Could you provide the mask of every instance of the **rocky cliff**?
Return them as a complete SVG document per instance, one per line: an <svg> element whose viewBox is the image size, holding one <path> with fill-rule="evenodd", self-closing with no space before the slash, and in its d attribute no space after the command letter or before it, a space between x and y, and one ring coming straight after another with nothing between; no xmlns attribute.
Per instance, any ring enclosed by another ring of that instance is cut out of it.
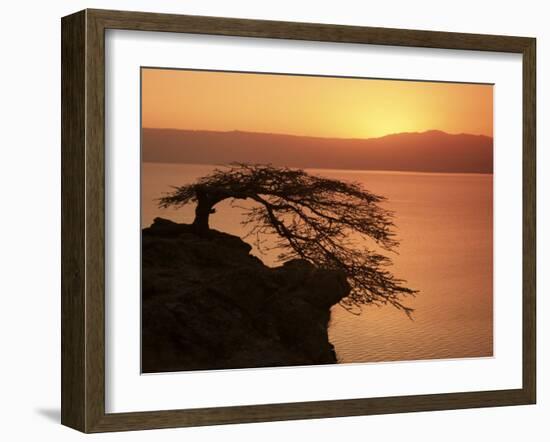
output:
<svg viewBox="0 0 550 442"><path fill-rule="evenodd" d="M349 293L349 287L344 276L338 272L320 269L305 261L294 260L275 268L268 267L250 253L251 247L238 237L213 230L201 235L196 234L191 226L157 218L152 226L142 230L142 372L156 372L324 364L337 362L333 346L329 341L327 331L331 307Z"/></svg>

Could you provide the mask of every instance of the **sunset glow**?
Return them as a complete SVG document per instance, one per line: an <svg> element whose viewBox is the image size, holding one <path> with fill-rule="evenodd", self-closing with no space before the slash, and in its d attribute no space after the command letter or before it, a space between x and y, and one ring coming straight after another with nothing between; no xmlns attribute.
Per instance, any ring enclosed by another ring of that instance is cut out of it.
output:
<svg viewBox="0 0 550 442"><path fill-rule="evenodd" d="M465 133L493 136L493 85L466 84L302 76L154 69L142 69L142 127L224 131L240 130L244 131L345 138L368 138L403 132L420 132L435 129L451 133Z"/></svg>
<svg viewBox="0 0 550 442"><path fill-rule="evenodd" d="M493 181L495 144L493 137L493 85L275 74L142 68L140 152L141 161L142 369L144 373L183 371L493 357Z"/></svg>

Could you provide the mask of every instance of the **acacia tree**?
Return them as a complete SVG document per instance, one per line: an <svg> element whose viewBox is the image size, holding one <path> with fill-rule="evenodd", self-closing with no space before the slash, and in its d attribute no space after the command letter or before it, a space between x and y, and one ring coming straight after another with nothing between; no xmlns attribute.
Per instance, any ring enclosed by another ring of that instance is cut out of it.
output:
<svg viewBox="0 0 550 442"><path fill-rule="evenodd" d="M258 239L267 234L276 234L277 239L272 248L280 249L279 260L304 259L319 267L340 270L346 275L351 290L348 296L341 301L341 305L352 313L359 313L363 305L383 305L390 304L410 316L413 310L402 303L402 298L407 295L414 295L416 291L403 285L405 281L397 278L386 268L393 263L390 258L379 253L376 249L394 253L399 244L394 233L393 213L380 205L386 198L363 189L360 184L341 181L313 175L299 169L281 168L268 165L235 163L223 169L216 169L212 174L203 177L194 183L177 187L159 200L159 207L179 207L192 203L196 204L193 226L199 234L209 231L209 216L216 211L214 206L224 200L250 200L258 203L243 208L245 217L243 223L250 226L250 235L255 235Z"/></svg>

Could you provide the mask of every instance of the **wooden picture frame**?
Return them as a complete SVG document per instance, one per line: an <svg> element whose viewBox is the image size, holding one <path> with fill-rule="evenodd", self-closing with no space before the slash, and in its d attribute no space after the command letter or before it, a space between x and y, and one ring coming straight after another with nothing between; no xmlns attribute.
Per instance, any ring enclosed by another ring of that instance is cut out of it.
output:
<svg viewBox="0 0 550 442"><path fill-rule="evenodd" d="M302 23L99 10L85 10L62 18L62 406L61 419L63 424L84 432L97 432L300 419L530 404L536 401L536 310L535 303L536 261L536 160L535 156L536 132L536 41L532 38ZM522 54L523 62L523 386L518 389L290 403L106 414L105 406L105 175L105 33L107 29L154 31L297 40L501 52Z"/></svg>

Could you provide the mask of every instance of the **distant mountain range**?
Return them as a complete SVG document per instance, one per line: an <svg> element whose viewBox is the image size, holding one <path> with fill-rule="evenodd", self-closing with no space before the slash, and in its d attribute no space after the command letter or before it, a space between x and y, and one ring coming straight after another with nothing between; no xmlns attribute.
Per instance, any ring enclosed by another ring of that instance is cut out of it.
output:
<svg viewBox="0 0 550 442"><path fill-rule="evenodd" d="M418 133L399 133L376 138L362 139L328 138L235 131L226 132L144 128L142 132L142 161L149 162L206 164L223 164L233 162L261 163L302 168L411 171L459 173L493 173L493 138L481 135L461 134L450 134L435 130Z"/></svg>

